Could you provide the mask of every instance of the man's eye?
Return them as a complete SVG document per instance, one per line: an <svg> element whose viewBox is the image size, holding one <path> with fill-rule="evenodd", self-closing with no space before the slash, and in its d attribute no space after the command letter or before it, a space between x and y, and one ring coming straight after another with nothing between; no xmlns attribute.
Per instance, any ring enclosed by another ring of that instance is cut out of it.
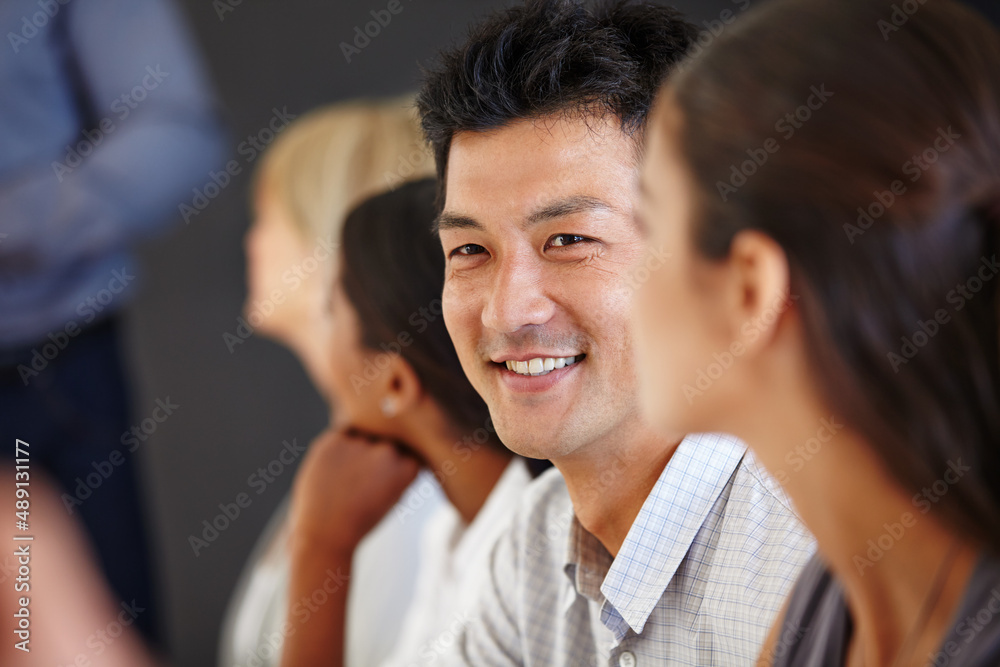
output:
<svg viewBox="0 0 1000 667"><path fill-rule="evenodd" d="M451 252L450 256L461 255L470 255L479 254L486 251L482 246L475 244L466 244L456 248Z"/></svg>
<svg viewBox="0 0 1000 667"><path fill-rule="evenodd" d="M586 240L585 237L572 234L559 234L554 236L553 236L549 243L550 247L562 247L578 243Z"/></svg>

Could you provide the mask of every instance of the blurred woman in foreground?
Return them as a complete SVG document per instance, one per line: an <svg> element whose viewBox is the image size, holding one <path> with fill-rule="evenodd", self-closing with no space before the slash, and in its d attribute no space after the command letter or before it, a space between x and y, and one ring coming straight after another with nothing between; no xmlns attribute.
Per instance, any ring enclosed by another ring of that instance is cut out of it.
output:
<svg viewBox="0 0 1000 667"><path fill-rule="evenodd" d="M673 251L673 262L653 273L636 310L647 414L670 432L729 431L746 440L789 493L820 546L820 554L804 571L760 659L764 665L999 665L1000 659L1000 372L997 289L1000 279L1000 38L973 12L950 0L930 0L908 15L887 2L776 0L742 19L669 83L650 124L639 214L653 245Z"/></svg>

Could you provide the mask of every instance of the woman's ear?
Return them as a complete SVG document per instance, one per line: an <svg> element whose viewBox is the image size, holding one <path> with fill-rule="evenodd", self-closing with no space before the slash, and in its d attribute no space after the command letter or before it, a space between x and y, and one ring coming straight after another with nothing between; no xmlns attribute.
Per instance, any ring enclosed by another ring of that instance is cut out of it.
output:
<svg viewBox="0 0 1000 667"><path fill-rule="evenodd" d="M744 230L735 235L731 244L728 261L729 265L731 326L736 330L734 340L741 340L748 352L763 349L773 341L783 314L791 305L795 298L790 295L790 274L786 255L780 245L767 235L753 230Z"/></svg>
<svg viewBox="0 0 1000 667"><path fill-rule="evenodd" d="M417 375L410 364L400 355L393 355L391 365L385 370L385 383L383 387L384 393L379 403L384 417L390 418L403 414L417 406L423 394L423 388Z"/></svg>

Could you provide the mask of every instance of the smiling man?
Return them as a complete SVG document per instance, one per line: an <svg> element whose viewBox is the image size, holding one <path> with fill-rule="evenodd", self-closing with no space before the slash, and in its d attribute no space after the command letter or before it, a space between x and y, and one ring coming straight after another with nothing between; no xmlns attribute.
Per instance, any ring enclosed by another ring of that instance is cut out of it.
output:
<svg viewBox="0 0 1000 667"><path fill-rule="evenodd" d="M670 450L647 433L635 408L636 379L628 328L632 291L624 279L644 249L632 217L635 152L612 117L603 115L589 120L552 116L542 119L517 119L494 131L460 133L453 139L449 155L446 208L437 221L447 260L446 284L443 301L445 319L468 376L490 405L493 420L510 447L526 456L557 460L564 466L578 462L584 475L603 459L612 460L618 450L605 442L626 436L662 467Z"/></svg>
<svg viewBox="0 0 1000 667"><path fill-rule="evenodd" d="M471 665L751 665L792 581L814 546L775 484L736 440L715 434L663 439L641 419L630 312L641 266L656 266L670 249L648 249L633 216L645 120L658 84L684 53L696 31L673 10L649 3L620 2L589 9L574 1L541 0L498 13L473 30L467 44L443 55L439 67L430 72L418 100L425 130L436 154L443 206L437 224L447 265L442 312L466 373L487 402L498 434L510 449L525 456L551 459L556 467L528 489L512 527L494 549L488 585L455 642L440 642L419 659Z"/></svg>

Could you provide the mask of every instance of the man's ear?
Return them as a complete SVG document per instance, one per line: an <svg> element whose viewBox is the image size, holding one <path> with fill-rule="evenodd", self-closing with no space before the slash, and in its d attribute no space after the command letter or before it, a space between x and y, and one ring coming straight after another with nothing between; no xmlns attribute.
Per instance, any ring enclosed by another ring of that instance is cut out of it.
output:
<svg viewBox="0 0 1000 667"><path fill-rule="evenodd" d="M735 235L731 244L728 260L729 266L729 311L732 315L730 325L736 328L734 340L740 340L750 353L767 347L773 340L784 312L790 307L790 276L786 253L771 237L754 230L744 230Z"/></svg>

